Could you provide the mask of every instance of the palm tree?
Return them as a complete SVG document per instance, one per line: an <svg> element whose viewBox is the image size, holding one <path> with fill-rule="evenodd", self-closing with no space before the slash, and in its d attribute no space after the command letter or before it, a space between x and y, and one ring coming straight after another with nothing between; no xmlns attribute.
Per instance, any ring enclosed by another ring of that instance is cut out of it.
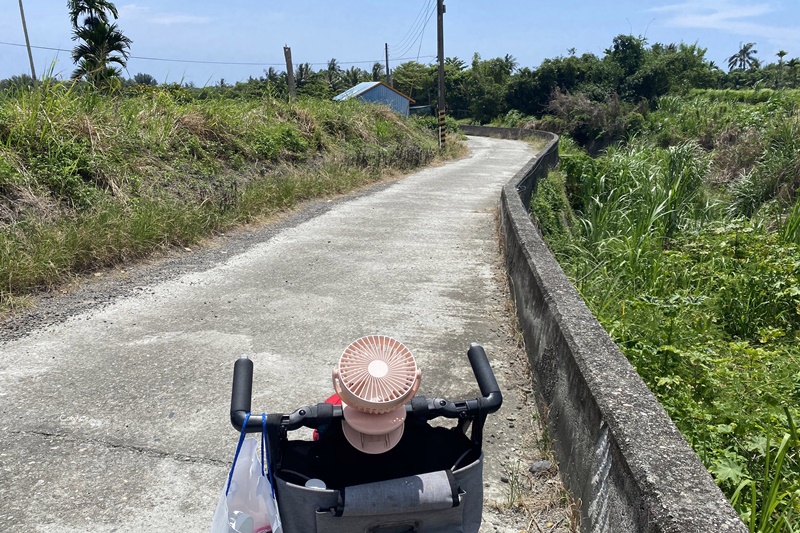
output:
<svg viewBox="0 0 800 533"><path fill-rule="evenodd" d="M129 49L132 41L121 32L115 23L111 23L111 16L115 21L118 17L118 12L114 4L107 0L68 0L67 4L73 29L72 39L81 42L72 50L72 58L77 67L71 77L76 80L83 78L98 87L107 85L111 79L119 77L121 71L110 64L115 63L124 68L129 55ZM81 25L79 22L82 15L86 16Z"/></svg>
<svg viewBox="0 0 800 533"><path fill-rule="evenodd" d="M466 62L457 57L445 57L445 66L451 66L455 68L458 72L465 70L468 66Z"/></svg>
<svg viewBox="0 0 800 533"><path fill-rule="evenodd" d="M800 59L796 58L791 58L786 64L792 76L792 88L796 88L797 83L798 71L800 68Z"/></svg>
<svg viewBox="0 0 800 533"><path fill-rule="evenodd" d="M295 84L298 89L302 87L311 81L313 74L312 69L310 63L303 63L299 64L294 74Z"/></svg>
<svg viewBox="0 0 800 533"><path fill-rule="evenodd" d="M375 62L372 67L371 72L371 81L382 81L385 79L385 75L384 68L383 64L379 62Z"/></svg>
<svg viewBox="0 0 800 533"><path fill-rule="evenodd" d="M70 18L73 28L77 30L80 16L86 14L88 19L98 19L107 24L110 22L108 16L109 12L115 20L118 18L118 11L112 2L105 0L68 0L67 6L69 10Z"/></svg>
<svg viewBox="0 0 800 533"><path fill-rule="evenodd" d="M508 70L509 74L511 74L516 70L518 66L518 62L515 57L509 54L506 54L503 59L503 62Z"/></svg>
<svg viewBox="0 0 800 533"><path fill-rule="evenodd" d="M776 79L776 88L779 88L781 82L783 69L784 67L783 62L783 58L789 53L784 50L780 50L776 55L778 58L778 69Z"/></svg>
<svg viewBox="0 0 800 533"><path fill-rule="evenodd" d="M345 83L349 88L356 85L366 78L369 75L361 69L353 65L352 67L343 72L342 76Z"/></svg>
<svg viewBox="0 0 800 533"><path fill-rule="evenodd" d="M331 58L327 65L327 69L323 73L325 81L332 90L337 91L341 85L341 78L342 70L335 58Z"/></svg>
<svg viewBox="0 0 800 533"><path fill-rule="evenodd" d="M271 66L263 72L266 75L259 80L266 85L266 93L275 98L282 97L288 93L288 77L286 73L275 69L275 68Z"/></svg>
<svg viewBox="0 0 800 533"><path fill-rule="evenodd" d="M281 80L281 74L274 67L270 66L265 72L266 76L266 80L268 84L278 84Z"/></svg>
<svg viewBox="0 0 800 533"><path fill-rule="evenodd" d="M72 78L76 80L84 78L89 82L98 87L107 85L111 78L119 77L120 70L110 65L112 62L124 67L129 56L129 48L132 41L119 31L116 24L108 24L97 18L89 18L84 25L74 30L74 39L84 41L73 49L72 57L77 66L76 70L72 73Z"/></svg>
<svg viewBox="0 0 800 533"><path fill-rule="evenodd" d="M735 69L743 70L743 71L753 67L757 62L755 55L758 51L753 49L756 43L751 42L744 45L740 45L740 50L735 54L728 58L728 63L729 71L733 71Z"/></svg>

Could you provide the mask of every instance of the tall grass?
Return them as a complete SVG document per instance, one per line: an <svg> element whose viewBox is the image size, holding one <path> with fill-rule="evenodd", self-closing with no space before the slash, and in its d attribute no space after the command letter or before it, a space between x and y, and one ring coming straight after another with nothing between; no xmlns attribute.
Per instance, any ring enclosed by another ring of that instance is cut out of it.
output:
<svg viewBox="0 0 800 533"><path fill-rule="evenodd" d="M562 167L566 175L567 188L573 191L572 199L579 222L575 252L584 259L576 276L580 288L592 287L597 276L604 277L608 274L622 280L632 290L655 283L661 275L658 259L680 228L702 219L706 203L702 186L709 165L708 159L696 143L687 142L667 149L661 149L651 144L609 149L603 159L593 159L575 153L563 159ZM606 296L598 305L602 309L606 300L614 294L605 290L610 285L603 285ZM606 268L612 265L615 272L607 272Z"/></svg>
<svg viewBox="0 0 800 533"><path fill-rule="evenodd" d="M706 184L715 171L713 154L690 140L662 148L649 137L612 149L595 160L575 151L567 142L556 184L562 178L572 214L541 219L557 226L543 229L549 245L592 310L653 391L724 490L731 498L752 531L791 532L798 530L800 474L797 437L775 447L764 436L779 434L794 423L800 398L800 249L796 240L800 208L796 203L788 214L775 218L773 210L761 210L762 218L731 217L725 203L731 196Z"/></svg>
<svg viewBox="0 0 800 533"><path fill-rule="evenodd" d="M784 482L783 468L786 461L791 459L791 450L796 449L799 443L796 432L784 435L776 451L773 451L769 437L766 442L763 479L746 479L741 482L731 497L731 503L737 510L751 533L793 533L799 530L797 518L800 514L794 503L800 500L800 483L787 488ZM763 501L759 504L760 494Z"/></svg>
<svg viewBox="0 0 800 533"><path fill-rule="evenodd" d="M800 198L798 198L784 220L780 231L781 237L784 242L800 245Z"/></svg>
<svg viewBox="0 0 800 533"><path fill-rule="evenodd" d="M800 174L797 170L800 166L800 117L794 116L777 125L766 136L767 146L760 158L757 165L733 186L734 199L730 207L733 213L751 217L762 205L776 197L784 203L793 196L795 190L800 188Z"/></svg>
<svg viewBox="0 0 800 533"><path fill-rule="evenodd" d="M400 118L385 107L307 99L292 105L269 98L248 100L220 98L197 100L180 87L134 89L131 94L110 96L47 80L37 88L0 94L0 307L33 290L51 287L80 272L147 255L160 247L193 243L212 232L290 208L305 199L340 193L374 181L389 173L411 169L440 157L435 137L425 128ZM459 152L457 142L444 157Z"/></svg>
<svg viewBox="0 0 800 533"><path fill-rule="evenodd" d="M758 211L767 210L780 226L794 203L796 192L800 187L800 90L725 91L692 91L689 97L667 96L659 101L657 110L648 116L646 132L660 146L671 146L686 140L694 140L710 153L712 161L712 181L725 185L733 195L726 208L731 216L763 216Z"/></svg>

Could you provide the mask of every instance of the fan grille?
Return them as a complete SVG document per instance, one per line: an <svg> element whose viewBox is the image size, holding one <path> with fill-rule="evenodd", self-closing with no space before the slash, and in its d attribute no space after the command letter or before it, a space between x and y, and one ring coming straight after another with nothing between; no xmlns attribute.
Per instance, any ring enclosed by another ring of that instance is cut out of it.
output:
<svg viewBox="0 0 800 533"><path fill-rule="evenodd" d="M344 395L342 399L355 407L372 410L390 408L399 404L415 392L419 384L419 371L413 356L406 346L394 339L386 336L373 335L360 338L347 347L340 358L338 369L338 380Z"/></svg>

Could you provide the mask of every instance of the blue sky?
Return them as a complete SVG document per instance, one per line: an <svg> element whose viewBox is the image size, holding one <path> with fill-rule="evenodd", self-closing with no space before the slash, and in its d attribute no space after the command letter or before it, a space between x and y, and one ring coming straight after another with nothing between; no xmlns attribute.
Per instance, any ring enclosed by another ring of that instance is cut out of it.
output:
<svg viewBox="0 0 800 533"><path fill-rule="evenodd" d="M269 65L284 71L283 45L291 46L294 63L309 62L317 69L334 56L344 68L355 64L368 70L374 61L384 61L384 43L390 44L390 65L409 59L432 62L436 53L436 16L425 23L432 0L341 0L337 2L314 0L243 2L211 2L207 0L115 1L120 13L119 26L133 41L127 74L149 73L162 82L192 82L199 86L216 83L220 78L232 82L260 76ZM564 0L557 2L466 0L446 0L445 31L445 55L458 57L469 62L476 51L485 59L512 54L522 66L537 67L543 59L567 54L569 49L601 55L618 33L645 35L650 43L695 42L708 49L707 57L723 67L742 42L755 42L760 60L774 63L777 50L786 49L789 58L800 57L800 2L793 0L747 2L743 0L682 0L594 2ZM23 0L32 45L69 50L73 47L65 0ZM0 43L25 44L17 0L0 0ZM68 78L73 68L68 52L38 49L33 52L38 75L52 66L54 74ZM0 44L0 79L29 71L26 48ZM245 65L208 64L202 62L249 63Z"/></svg>

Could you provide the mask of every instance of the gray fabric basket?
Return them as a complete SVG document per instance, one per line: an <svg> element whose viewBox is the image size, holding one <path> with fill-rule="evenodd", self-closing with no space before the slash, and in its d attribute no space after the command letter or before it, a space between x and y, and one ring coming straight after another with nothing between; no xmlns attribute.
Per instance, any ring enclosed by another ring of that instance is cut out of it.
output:
<svg viewBox="0 0 800 533"><path fill-rule="evenodd" d="M287 482L277 474L275 478L277 497L284 533L477 533L481 522L483 495L482 468L483 454L472 463L455 471L442 471L344 488L342 491L313 489Z"/></svg>

